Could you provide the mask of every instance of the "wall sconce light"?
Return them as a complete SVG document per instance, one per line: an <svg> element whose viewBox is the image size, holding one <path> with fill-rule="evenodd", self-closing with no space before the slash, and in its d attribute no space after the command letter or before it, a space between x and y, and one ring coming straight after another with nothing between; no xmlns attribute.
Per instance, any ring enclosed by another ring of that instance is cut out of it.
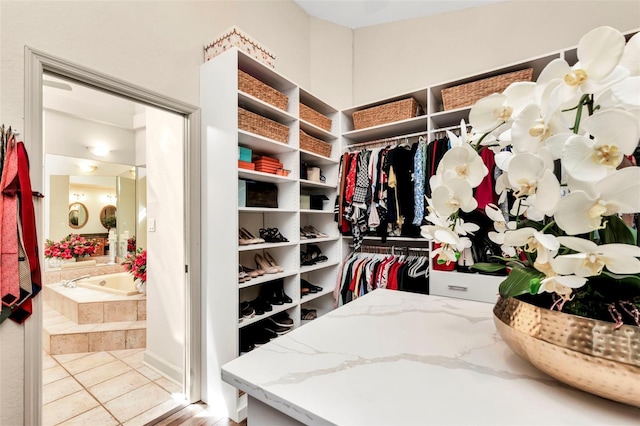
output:
<svg viewBox="0 0 640 426"><path fill-rule="evenodd" d="M92 154L99 157L103 157L110 153L110 148L104 145L98 145L91 147L87 147Z"/></svg>
<svg viewBox="0 0 640 426"><path fill-rule="evenodd" d="M85 197L85 194L83 193L72 193L73 196L76 201L83 201Z"/></svg>

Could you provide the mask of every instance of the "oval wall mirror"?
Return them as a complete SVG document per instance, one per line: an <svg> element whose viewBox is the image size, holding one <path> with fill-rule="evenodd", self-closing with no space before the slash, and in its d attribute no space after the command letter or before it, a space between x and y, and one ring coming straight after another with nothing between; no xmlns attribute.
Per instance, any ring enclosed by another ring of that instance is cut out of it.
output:
<svg viewBox="0 0 640 426"><path fill-rule="evenodd" d="M116 214L117 210L115 206L111 205L107 205L102 208L100 215L100 221L103 226L108 230L116 227Z"/></svg>
<svg viewBox="0 0 640 426"><path fill-rule="evenodd" d="M78 202L75 202L69 205L69 215L68 213L69 221L69 226L72 228L77 229L81 228L85 226L88 220L88 211L86 206L82 203Z"/></svg>

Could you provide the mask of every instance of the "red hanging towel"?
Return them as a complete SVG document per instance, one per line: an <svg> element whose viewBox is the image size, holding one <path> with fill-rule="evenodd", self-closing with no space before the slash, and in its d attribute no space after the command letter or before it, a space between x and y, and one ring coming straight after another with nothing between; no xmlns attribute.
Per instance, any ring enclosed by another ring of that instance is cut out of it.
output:
<svg viewBox="0 0 640 426"><path fill-rule="evenodd" d="M37 232L34 207L32 196L32 190L29 173L29 161L27 152L22 142L18 142L17 146L18 168L20 202L20 213L24 246L29 262L31 273L32 292L31 297L19 306L14 309L10 317L13 320L19 323L24 322L32 313L32 299L40 290L42 285L41 270L39 263L38 247L37 242Z"/></svg>
<svg viewBox="0 0 640 426"><path fill-rule="evenodd" d="M2 178L0 180L1 202L2 206L1 210L2 226L0 234L0 275L1 285L0 298L3 306L11 306L19 300L20 293L19 282L18 251L18 231L17 227L18 201L17 195L18 191L18 178L17 174L18 164L15 136L13 134L7 142Z"/></svg>

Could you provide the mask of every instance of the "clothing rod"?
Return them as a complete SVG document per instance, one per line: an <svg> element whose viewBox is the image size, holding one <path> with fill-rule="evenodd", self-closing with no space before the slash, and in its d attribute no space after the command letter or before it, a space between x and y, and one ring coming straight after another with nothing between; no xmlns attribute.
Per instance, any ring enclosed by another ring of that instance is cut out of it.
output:
<svg viewBox="0 0 640 426"><path fill-rule="evenodd" d="M409 134L397 136L370 141L351 144L346 148L351 149L364 146L389 142L397 141L413 137L417 137L445 131L458 129L461 127L458 125L452 126L425 131ZM468 128L472 126L468 123L466 126Z"/></svg>

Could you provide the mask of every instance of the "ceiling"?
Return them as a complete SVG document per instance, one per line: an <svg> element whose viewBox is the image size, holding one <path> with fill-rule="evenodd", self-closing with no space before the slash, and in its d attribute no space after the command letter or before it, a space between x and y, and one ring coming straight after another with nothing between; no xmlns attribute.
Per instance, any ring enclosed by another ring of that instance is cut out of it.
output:
<svg viewBox="0 0 640 426"><path fill-rule="evenodd" d="M354 29L369 26L444 13L467 8L481 6L506 0L295 0L297 4L305 10L309 15Z"/></svg>

